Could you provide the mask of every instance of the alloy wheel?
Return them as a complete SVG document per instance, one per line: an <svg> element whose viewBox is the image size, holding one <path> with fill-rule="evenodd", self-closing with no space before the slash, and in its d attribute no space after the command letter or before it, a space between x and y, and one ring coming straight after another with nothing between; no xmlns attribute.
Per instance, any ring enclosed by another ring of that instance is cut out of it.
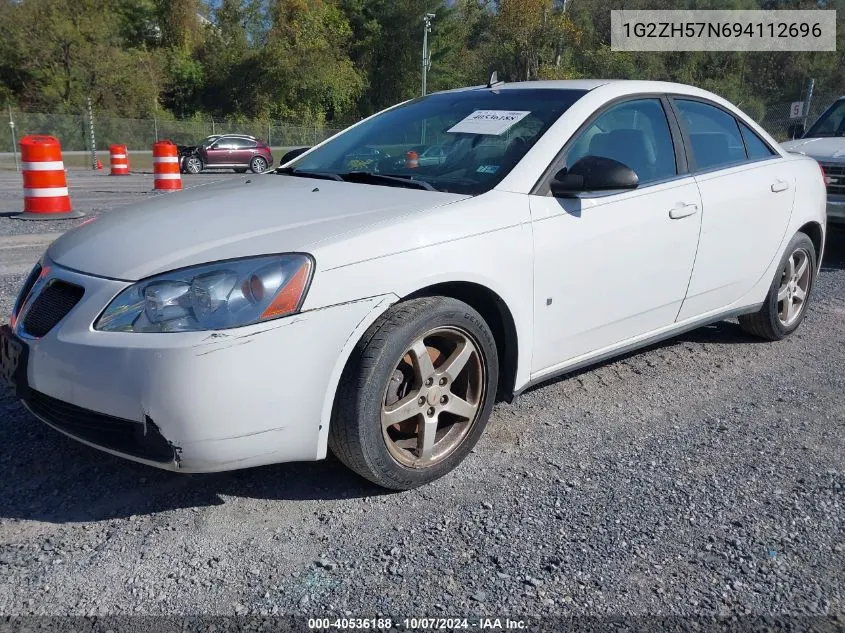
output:
<svg viewBox="0 0 845 633"><path fill-rule="evenodd" d="M256 173L260 173L264 172L267 168L267 163L262 157L257 157L252 160L251 167L252 171Z"/></svg>
<svg viewBox="0 0 845 633"><path fill-rule="evenodd" d="M479 347L468 333L458 328L444 327L431 330L414 341L398 363L386 387L381 410L381 418L384 440L391 455L398 463L411 468L427 468L447 458L466 438L479 416L484 400L484 388L487 369Z"/></svg>
<svg viewBox="0 0 845 633"><path fill-rule="evenodd" d="M810 290L811 276L810 264L811 260L808 252L803 248L799 248L790 255L783 270L777 296L779 321L784 327L789 327L799 319L805 308L807 296Z"/></svg>
<svg viewBox="0 0 845 633"><path fill-rule="evenodd" d="M202 163L200 159L195 157L192 157L187 160L186 164L186 168L189 173L194 174L199 174L202 170Z"/></svg>

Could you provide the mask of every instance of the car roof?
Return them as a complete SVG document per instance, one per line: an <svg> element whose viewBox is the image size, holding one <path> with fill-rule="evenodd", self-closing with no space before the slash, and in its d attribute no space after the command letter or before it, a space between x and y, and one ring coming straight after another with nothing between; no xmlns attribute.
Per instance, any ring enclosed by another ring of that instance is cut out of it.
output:
<svg viewBox="0 0 845 633"><path fill-rule="evenodd" d="M598 79L578 79L576 80L542 80L506 83L495 86L498 90L521 89L547 89L570 90L592 90L598 87L618 80Z"/></svg>
<svg viewBox="0 0 845 633"><path fill-rule="evenodd" d="M220 138L227 137L246 138L254 140L258 138L250 135L235 133L230 134L217 134L211 135L206 138Z"/></svg>
<svg viewBox="0 0 845 633"><path fill-rule="evenodd" d="M623 93L632 93L661 92L703 96L712 94L695 87L685 84L671 82L644 80L610 79L593 78L591 79L554 80L540 80L513 82L503 82L495 85L490 89L498 91L517 90L568 90L591 91L600 87L612 88ZM443 92L454 92L489 89L487 85L478 85Z"/></svg>

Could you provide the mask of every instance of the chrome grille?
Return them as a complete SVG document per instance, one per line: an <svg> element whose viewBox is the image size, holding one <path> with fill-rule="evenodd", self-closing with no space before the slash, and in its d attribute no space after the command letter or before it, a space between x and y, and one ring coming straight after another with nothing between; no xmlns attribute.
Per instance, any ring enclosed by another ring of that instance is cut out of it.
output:
<svg viewBox="0 0 845 633"><path fill-rule="evenodd" d="M827 191L829 195L845 195L845 164L831 164L821 163L824 173L825 171Z"/></svg>

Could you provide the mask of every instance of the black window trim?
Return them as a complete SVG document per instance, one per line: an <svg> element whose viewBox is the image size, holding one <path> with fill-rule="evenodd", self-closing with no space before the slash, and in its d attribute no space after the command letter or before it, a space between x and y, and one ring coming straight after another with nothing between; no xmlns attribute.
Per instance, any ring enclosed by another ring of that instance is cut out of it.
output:
<svg viewBox="0 0 845 633"><path fill-rule="evenodd" d="M673 176L648 182L630 191L631 193L645 190L651 187L688 177L689 173L686 154L686 140L682 135L677 116L665 93L639 93L621 96L606 102L589 117L567 140L532 188L528 195L551 197L550 182L554 175L562 168L564 159L574 142L601 116L612 108L624 103L649 99L658 100L666 117L674 150L677 173ZM619 192L585 192L577 194L577 198L595 198L615 195Z"/></svg>
<svg viewBox="0 0 845 633"><path fill-rule="evenodd" d="M678 122L685 146L688 150L687 161L692 175L706 174L712 172L765 161L774 159L783 158L780 153L754 131L747 121L741 118L721 105L703 97L672 93L667 95L669 103ZM678 100L698 102L715 108L723 112L732 118L737 126L746 156L744 160L727 163L702 169L696 167L695 157L686 126L682 121L679 110L674 102ZM772 153L770 156L752 159L748 157L748 148L739 123L745 124Z"/></svg>

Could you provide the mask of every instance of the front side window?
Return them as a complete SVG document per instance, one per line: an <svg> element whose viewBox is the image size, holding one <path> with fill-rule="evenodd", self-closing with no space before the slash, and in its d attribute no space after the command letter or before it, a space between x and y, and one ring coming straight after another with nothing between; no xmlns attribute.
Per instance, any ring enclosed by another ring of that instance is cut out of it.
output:
<svg viewBox="0 0 845 633"><path fill-rule="evenodd" d="M804 136L805 138L824 137L845 136L845 99L841 99L827 109Z"/></svg>
<svg viewBox="0 0 845 633"><path fill-rule="evenodd" d="M605 157L619 161L637 173L641 184L669 178L677 174L674 148L666 115L659 99L651 98L625 102L612 107L597 117L576 139L567 152L563 166L569 168L578 160L588 155Z"/></svg>
<svg viewBox="0 0 845 633"><path fill-rule="evenodd" d="M745 146L736 120L733 116L714 106L697 101L677 99L675 103L682 121L686 128L691 144L696 168L700 170L710 169L740 163L746 160Z"/></svg>
<svg viewBox="0 0 845 633"><path fill-rule="evenodd" d="M583 90L548 89L492 88L434 94L408 102L381 114L335 137L278 172L296 176L324 177L389 186L419 185L440 191L476 195L491 189L505 177L535 143L564 112L584 94Z"/></svg>

